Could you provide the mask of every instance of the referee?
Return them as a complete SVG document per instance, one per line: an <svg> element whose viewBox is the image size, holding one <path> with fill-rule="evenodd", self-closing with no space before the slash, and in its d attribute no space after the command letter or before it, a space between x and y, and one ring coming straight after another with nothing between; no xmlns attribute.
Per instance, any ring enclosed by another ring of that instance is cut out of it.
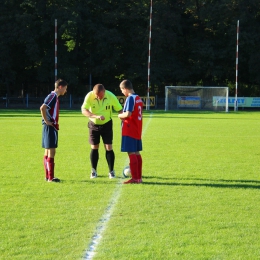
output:
<svg viewBox="0 0 260 260"><path fill-rule="evenodd" d="M117 98L113 93L105 89L105 87L101 84L96 84L93 88L86 96L82 105L81 110L83 115L89 118L88 126L89 130L89 142L91 146L90 156L91 168L92 166L90 178L97 178L97 168L99 157L99 152L100 136L102 138L106 152L105 156L108 164L109 172L109 179L115 178L115 174L114 167L115 156L112 145L113 137L113 132L112 111L114 110L120 114L122 110L122 107Z"/></svg>

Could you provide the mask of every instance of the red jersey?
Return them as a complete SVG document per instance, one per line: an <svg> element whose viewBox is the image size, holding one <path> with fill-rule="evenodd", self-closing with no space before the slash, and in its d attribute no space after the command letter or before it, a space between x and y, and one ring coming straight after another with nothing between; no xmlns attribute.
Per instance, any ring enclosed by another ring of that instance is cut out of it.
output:
<svg viewBox="0 0 260 260"><path fill-rule="evenodd" d="M142 115L143 103L141 99L138 95L134 94L131 95L127 97L124 105L123 112L129 111L132 113L131 116L122 121L122 136L128 136L135 139L140 140L141 140L142 130Z"/></svg>

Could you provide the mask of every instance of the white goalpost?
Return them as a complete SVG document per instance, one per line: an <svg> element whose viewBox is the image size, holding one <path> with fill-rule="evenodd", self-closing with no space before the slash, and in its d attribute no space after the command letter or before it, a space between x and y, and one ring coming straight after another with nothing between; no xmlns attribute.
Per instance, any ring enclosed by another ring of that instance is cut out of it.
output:
<svg viewBox="0 0 260 260"><path fill-rule="evenodd" d="M165 111L171 110L182 109L187 109L185 110L194 109L202 110L219 111L223 111L228 112L228 106L229 88L227 87L210 86L206 87L202 86L165 86Z"/></svg>

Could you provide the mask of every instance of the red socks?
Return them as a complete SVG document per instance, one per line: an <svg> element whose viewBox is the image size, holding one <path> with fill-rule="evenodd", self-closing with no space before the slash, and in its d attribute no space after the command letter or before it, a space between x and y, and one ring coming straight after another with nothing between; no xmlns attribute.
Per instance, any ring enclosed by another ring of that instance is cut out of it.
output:
<svg viewBox="0 0 260 260"><path fill-rule="evenodd" d="M48 173L47 160L48 156L44 156L43 161L44 168L45 172L45 178L48 179Z"/></svg>
<svg viewBox="0 0 260 260"><path fill-rule="evenodd" d="M137 180L138 178L138 162L136 154L130 154L129 156L130 162L129 164L131 172L132 178L132 179Z"/></svg>
<svg viewBox="0 0 260 260"><path fill-rule="evenodd" d="M142 178L142 158L140 154L138 155L136 155L138 163L138 178L136 179L141 180Z"/></svg>
<svg viewBox="0 0 260 260"><path fill-rule="evenodd" d="M48 156L47 160L47 164L48 176L47 178L50 180L52 180L54 177L54 164L55 166L54 162L54 158L50 158Z"/></svg>
<svg viewBox="0 0 260 260"><path fill-rule="evenodd" d="M136 183L141 183L142 181L142 158L140 154L136 155L137 154L130 154L129 156L130 162L129 164L131 172L132 178L132 180ZM130 180L129 184L131 182Z"/></svg>

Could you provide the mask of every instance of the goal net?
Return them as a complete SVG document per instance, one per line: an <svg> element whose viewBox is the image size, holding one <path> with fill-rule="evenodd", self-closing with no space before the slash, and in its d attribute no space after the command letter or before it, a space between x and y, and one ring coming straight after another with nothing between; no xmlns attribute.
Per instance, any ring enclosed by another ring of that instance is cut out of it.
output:
<svg viewBox="0 0 260 260"><path fill-rule="evenodd" d="M228 99L229 91L228 87L213 87L191 86L165 86L165 111L171 110L182 109L190 110L191 109L196 109L218 111L224 111L228 112Z"/></svg>

